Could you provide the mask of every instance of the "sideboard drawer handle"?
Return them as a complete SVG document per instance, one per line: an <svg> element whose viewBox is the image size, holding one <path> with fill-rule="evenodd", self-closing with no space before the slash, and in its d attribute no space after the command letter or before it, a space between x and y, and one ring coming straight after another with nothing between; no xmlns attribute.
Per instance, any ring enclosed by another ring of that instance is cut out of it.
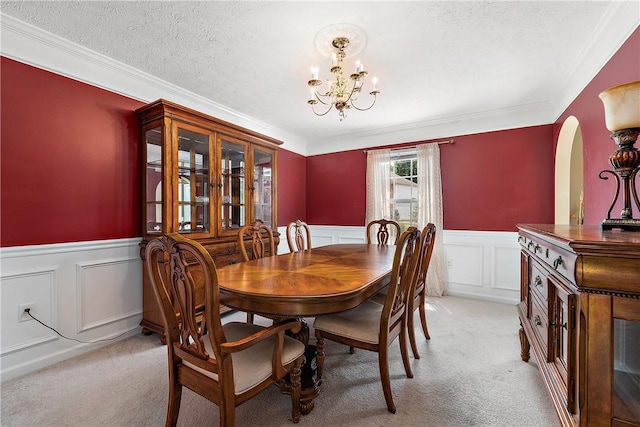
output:
<svg viewBox="0 0 640 427"><path fill-rule="evenodd" d="M534 286L538 287L542 287L542 280L539 275L535 278L534 282Z"/></svg>
<svg viewBox="0 0 640 427"><path fill-rule="evenodd" d="M542 326L542 322L540 316L538 315L537 314L534 318L534 322L536 326Z"/></svg>
<svg viewBox="0 0 640 427"><path fill-rule="evenodd" d="M558 256L558 258L554 260L553 265L554 269L556 269L560 266L563 265L563 261L561 256Z"/></svg>

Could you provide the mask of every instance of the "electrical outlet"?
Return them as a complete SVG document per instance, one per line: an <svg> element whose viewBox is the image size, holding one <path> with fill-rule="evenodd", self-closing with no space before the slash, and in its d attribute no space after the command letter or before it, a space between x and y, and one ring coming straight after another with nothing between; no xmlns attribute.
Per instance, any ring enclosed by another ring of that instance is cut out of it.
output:
<svg viewBox="0 0 640 427"><path fill-rule="evenodd" d="M447 267L449 268L453 268L453 262L451 260L447 260Z"/></svg>
<svg viewBox="0 0 640 427"><path fill-rule="evenodd" d="M18 321L21 322L32 320L33 320L26 312L25 314L25 309L29 309L32 315L33 313L34 315L35 306L36 306L34 302L29 302L31 303L20 304L19 307L19 316Z"/></svg>

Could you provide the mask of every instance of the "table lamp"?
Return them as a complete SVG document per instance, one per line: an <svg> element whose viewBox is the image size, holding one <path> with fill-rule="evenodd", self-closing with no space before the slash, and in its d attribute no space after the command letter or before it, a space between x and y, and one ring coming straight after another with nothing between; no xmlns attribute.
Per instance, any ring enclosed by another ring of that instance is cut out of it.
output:
<svg viewBox="0 0 640 427"><path fill-rule="evenodd" d="M606 218L601 224L603 230L619 229L634 231L640 231L640 219L633 217L632 200L635 204L635 208L640 212L640 203L635 183L635 179L640 167L640 153L634 146L640 131L640 80L607 89L598 95L604 104L606 128L612 132L610 136L619 147L610 155L609 160L614 170L604 170L600 172L599 177L604 180L608 179L607 174L612 175L616 181L616 191ZM611 218L611 212L619 197L622 187L623 203L620 218Z"/></svg>

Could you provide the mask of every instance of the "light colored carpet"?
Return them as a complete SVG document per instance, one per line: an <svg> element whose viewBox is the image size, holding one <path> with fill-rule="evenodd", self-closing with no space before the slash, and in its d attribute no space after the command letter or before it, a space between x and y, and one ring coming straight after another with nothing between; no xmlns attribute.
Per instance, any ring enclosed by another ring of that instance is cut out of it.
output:
<svg viewBox="0 0 640 427"><path fill-rule="evenodd" d="M392 415L387 411L380 383L376 353L359 350L351 356L347 347L327 341L324 382L311 414L302 417L299 426L472 426L539 427L560 425L533 357L529 363L521 362L518 332L519 326L515 306L448 296L428 299L428 317L431 340L426 341L420 330L417 336L422 359L412 361L414 379L406 379L396 341L390 352L390 375L397 413ZM0 421L3 426L159 426L165 421L167 393L166 350L157 337L140 334L92 352L2 384ZM290 426L290 399L273 387L236 409L236 426ZM183 426L219 425L218 407L185 388L178 425ZM224 319L244 319L244 313L233 313Z"/></svg>

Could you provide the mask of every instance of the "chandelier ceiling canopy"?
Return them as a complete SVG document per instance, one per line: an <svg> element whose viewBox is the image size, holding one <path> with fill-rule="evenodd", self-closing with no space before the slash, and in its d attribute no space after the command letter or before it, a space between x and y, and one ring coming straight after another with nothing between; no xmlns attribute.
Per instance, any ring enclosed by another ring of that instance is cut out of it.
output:
<svg viewBox="0 0 640 427"><path fill-rule="evenodd" d="M376 76L372 80L372 90L368 93L373 97L369 107L363 107L356 105L359 95L362 91L368 74L360 60L355 60L354 71L346 77L343 75L344 67L344 59L357 55L365 48L367 40L364 31L355 25L347 24L336 24L321 30L316 36L314 41L317 49L321 54L330 58L331 62L330 72L332 76L324 82L319 78L319 68L311 67L311 78L308 82L311 96L307 103L311 105L313 113L319 116L324 116L334 107L338 111L340 122L345 118L349 109L353 108L360 111L364 111L372 108L376 101L378 93ZM315 107L319 103L326 106L326 110L318 112ZM320 88L325 82L326 88Z"/></svg>

